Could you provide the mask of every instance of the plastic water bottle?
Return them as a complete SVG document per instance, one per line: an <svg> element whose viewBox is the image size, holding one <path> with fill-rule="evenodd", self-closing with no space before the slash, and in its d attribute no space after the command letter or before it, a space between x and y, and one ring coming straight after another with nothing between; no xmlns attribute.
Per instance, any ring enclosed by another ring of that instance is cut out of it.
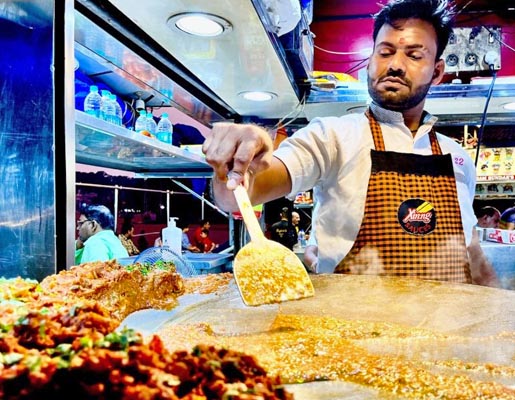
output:
<svg viewBox="0 0 515 400"><path fill-rule="evenodd" d="M146 112L144 111L140 111L139 115L135 122L134 130L139 133L145 130L147 130Z"/></svg>
<svg viewBox="0 0 515 400"><path fill-rule="evenodd" d="M122 124L123 114L122 109L120 105L117 100L117 96L114 94L111 95L111 100L114 105L115 109L115 122L116 124L121 126Z"/></svg>
<svg viewBox="0 0 515 400"><path fill-rule="evenodd" d="M90 85L90 91L85 98L84 103L84 112L97 118L100 118L101 116L102 97L100 95L98 91L98 86L94 85Z"/></svg>
<svg viewBox="0 0 515 400"><path fill-rule="evenodd" d="M147 112L147 129L152 135L156 135L157 125L154 119L152 112Z"/></svg>
<svg viewBox="0 0 515 400"><path fill-rule="evenodd" d="M107 122L111 123L116 124L116 109L111 97L112 95L110 91L106 90L102 90L102 99L101 114L101 118Z"/></svg>
<svg viewBox="0 0 515 400"><path fill-rule="evenodd" d="M298 240L300 247L305 248L307 244L306 238L304 230L300 230L298 234Z"/></svg>
<svg viewBox="0 0 515 400"><path fill-rule="evenodd" d="M168 113L163 113L159 122L157 125L157 129L156 133L157 139L163 142L170 144L172 143L172 140L173 126L170 120L169 121Z"/></svg>

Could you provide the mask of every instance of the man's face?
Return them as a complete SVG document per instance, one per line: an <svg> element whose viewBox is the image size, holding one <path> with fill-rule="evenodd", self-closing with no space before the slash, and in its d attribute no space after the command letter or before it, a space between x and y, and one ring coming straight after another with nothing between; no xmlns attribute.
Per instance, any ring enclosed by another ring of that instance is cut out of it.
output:
<svg viewBox="0 0 515 400"><path fill-rule="evenodd" d="M500 213L495 213L491 216L485 215L482 217L478 219L478 226L484 228L497 228L499 227L500 219Z"/></svg>
<svg viewBox="0 0 515 400"><path fill-rule="evenodd" d="M292 214L292 224L294 225L298 225L300 221L300 215L298 213L294 212Z"/></svg>
<svg viewBox="0 0 515 400"><path fill-rule="evenodd" d="M374 46L374 50L368 64L368 86L369 94L376 103L385 108L403 112L423 103L425 97L431 85L439 83L443 74L444 65L442 60L435 62L437 47L437 40L436 33L432 25L424 21L415 19L396 21L397 29L387 24L383 25L379 31Z"/></svg>
<svg viewBox="0 0 515 400"><path fill-rule="evenodd" d="M77 227L78 235L80 239L83 243L88 239L95 234L95 230L94 230L96 222L96 221L91 220L87 219L86 215L81 214L77 222Z"/></svg>

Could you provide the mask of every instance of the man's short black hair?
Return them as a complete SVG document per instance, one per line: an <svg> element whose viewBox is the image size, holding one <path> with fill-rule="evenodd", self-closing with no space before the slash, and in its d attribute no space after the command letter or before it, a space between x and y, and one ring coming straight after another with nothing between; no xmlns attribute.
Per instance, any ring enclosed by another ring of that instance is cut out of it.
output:
<svg viewBox="0 0 515 400"><path fill-rule="evenodd" d="M437 37L437 47L436 60L440 59L451 35L454 21L454 6L451 0L393 0L383 7L378 13L374 15L374 22L373 39L375 43L379 31L384 24L387 24L396 27L397 20L412 19L419 19L428 22L434 27Z"/></svg>
<svg viewBox="0 0 515 400"><path fill-rule="evenodd" d="M134 226L131 220L132 219L124 219L120 233L126 235Z"/></svg>
<svg viewBox="0 0 515 400"><path fill-rule="evenodd" d="M500 211L496 208L492 206L484 206L478 210L476 216L478 219L483 217L485 216L492 217L496 214L499 214L500 216Z"/></svg>
<svg viewBox="0 0 515 400"><path fill-rule="evenodd" d="M176 219L176 226L181 229L181 230L186 228L189 227L190 223L185 219L183 218L180 218Z"/></svg>
<svg viewBox="0 0 515 400"><path fill-rule="evenodd" d="M114 230L114 219L113 215L109 209L109 208L103 205L89 205L84 208L82 212L87 219L96 221L104 230Z"/></svg>
<svg viewBox="0 0 515 400"><path fill-rule="evenodd" d="M287 219L288 217L288 211L289 211L288 207L283 207L281 213L280 212L281 218L283 218Z"/></svg>

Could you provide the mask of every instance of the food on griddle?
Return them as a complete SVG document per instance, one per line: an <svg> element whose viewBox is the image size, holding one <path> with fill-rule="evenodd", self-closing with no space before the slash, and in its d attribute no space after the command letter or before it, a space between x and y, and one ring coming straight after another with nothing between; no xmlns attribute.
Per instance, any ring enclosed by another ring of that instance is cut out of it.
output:
<svg viewBox="0 0 515 400"><path fill-rule="evenodd" d="M0 301L19 301L24 302L36 299L40 296L41 290L37 281L29 279L24 279L19 277L10 279L2 278L0 280Z"/></svg>
<svg viewBox="0 0 515 400"><path fill-rule="evenodd" d="M42 399L55 398L92 399L221 399L225 398L250 400L255 399L288 400L294 397L286 391L277 377L269 377L264 369L257 364L254 357L225 349L199 345L190 352L182 351L171 353L164 348L158 336L153 336L146 344L139 333L125 329L118 332L104 333L92 331L85 335L72 338L67 330L65 335L68 339L40 349L41 343L26 343L27 348L16 342L16 332L4 333L0 342L0 399Z"/></svg>
<svg viewBox="0 0 515 400"><path fill-rule="evenodd" d="M243 299L246 305L255 306L293 300L314 296L314 290L313 285L302 263L295 253L279 243L269 240L262 242L250 242L238 251L234 264L234 274Z"/></svg>
<svg viewBox="0 0 515 400"><path fill-rule="evenodd" d="M345 381L376 389L386 395L398 396L404 399L453 399L457 400L488 399L502 400L515 399L515 389L492 381L489 377L498 376L506 377L506 381L515 382L515 368L491 363L469 362L457 360L425 360L423 354L406 357L403 351L388 353L377 349L391 349L395 343L400 349L416 348L418 342L423 349L425 342L429 350L432 346L462 344L463 338L425 329L391 323L341 319L324 316L298 315L286 315L279 313L269 331L250 334L244 336L231 334L230 326L224 334L218 334L206 323L176 323L163 325L157 333L162 339L169 351L191 347L195 342L224 347L256 356L259 362L271 375L279 375L284 383L302 383L316 381ZM484 338L477 338L478 347L485 345ZM372 344L378 344L370 350Z"/></svg>
<svg viewBox="0 0 515 400"><path fill-rule="evenodd" d="M208 294L216 292L221 292L227 289L230 283L233 279L233 274L228 272L224 273L208 274L199 275L190 277L184 280L185 294Z"/></svg>
<svg viewBox="0 0 515 400"><path fill-rule="evenodd" d="M42 291L60 297L71 297L95 300L111 312L112 317L120 321L134 311L150 308L169 310L177 306L177 297L184 293L184 284L182 276L177 273L173 264L160 262L152 265L144 264L136 264L126 267L120 265L114 260L104 262L97 262L85 263L54 275L47 276L40 284Z"/></svg>
<svg viewBox="0 0 515 400"><path fill-rule="evenodd" d="M119 267L111 262L77 266L72 274L62 274L60 279L48 279L41 287L37 282L18 279L0 281L0 398L9 400L62 398L85 399L178 399L291 400L294 396L283 388L279 377L268 375L252 356L214 346L196 345L189 351L168 352L165 348L157 335L144 340L141 334L133 330L119 327L119 316L96 301L85 299L89 295L120 296L124 294L117 279L113 280L115 292L110 293L102 282L114 277L126 283L131 280L123 273L116 273ZM152 278L153 283L161 282L154 276L168 271L157 272L154 267L136 266L126 272ZM212 279L196 279L195 289L214 291ZM118 306L119 301L105 301L108 306ZM53 293L48 290L58 284L60 289ZM227 279L215 279L222 285L227 284ZM151 286L147 285L139 289L150 290ZM178 293L170 293L175 299ZM65 289L74 288L67 294ZM133 288L132 283L124 288ZM104 264L105 271L100 268Z"/></svg>

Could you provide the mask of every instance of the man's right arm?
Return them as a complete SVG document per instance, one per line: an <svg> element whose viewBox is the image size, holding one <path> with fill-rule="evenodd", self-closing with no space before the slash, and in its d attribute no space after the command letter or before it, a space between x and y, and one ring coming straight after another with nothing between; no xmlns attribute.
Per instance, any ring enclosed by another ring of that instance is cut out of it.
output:
<svg viewBox="0 0 515 400"><path fill-rule="evenodd" d="M232 192L236 186L242 183L247 187L252 204L260 204L285 195L291 191L291 179L287 169L281 161L273 156L273 146L269 133L256 125L242 125L221 123L214 126L209 137L205 141L203 148L208 163L213 167L214 171L212 186L213 196L217 205L224 210L230 212L238 210L237 205Z"/></svg>

